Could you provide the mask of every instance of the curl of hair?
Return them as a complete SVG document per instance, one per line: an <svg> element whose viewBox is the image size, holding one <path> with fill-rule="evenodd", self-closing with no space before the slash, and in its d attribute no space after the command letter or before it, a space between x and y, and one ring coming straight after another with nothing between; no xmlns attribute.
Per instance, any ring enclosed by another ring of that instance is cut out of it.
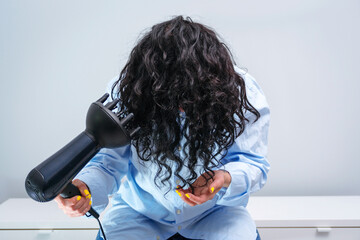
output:
<svg viewBox="0 0 360 240"><path fill-rule="evenodd" d="M158 168L154 182L159 187L169 181L173 174L182 180L182 187L189 185L199 177L194 167L202 166L202 173L207 172L207 180L212 179L214 173L212 169L220 164L220 160L226 155L228 149L243 131L248 120L245 116L245 112L249 111L256 116L256 121L260 116L259 112L250 104L246 96L244 79L235 72L231 54L226 45L219 40L215 32L206 26L178 16L168 21L153 26L151 30L144 35L132 50L128 61L121 72L119 80L113 85L112 95L120 99L119 110L123 117L130 113L134 114L133 126L141 126L140 133L131 141L142 161L151 161L157 164ZM180 157L178 149L183 136L186 141L182 149L184 157ZM180 177L180 171L184 168L188 169L188 175ZM185 117L181 119L179 108L184 109ZM174 174L172 170L173 163L175 167Z"/></svg>

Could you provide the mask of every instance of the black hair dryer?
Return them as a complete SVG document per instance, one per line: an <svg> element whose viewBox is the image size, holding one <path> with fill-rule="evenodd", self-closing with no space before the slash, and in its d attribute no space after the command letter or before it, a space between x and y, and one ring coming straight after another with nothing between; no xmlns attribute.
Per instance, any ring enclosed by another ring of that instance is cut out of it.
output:
<svg viewBox="0 0 360 240"><path fill-rule="evenodd" d="M66 199L77 195L81 195L79 189L72 184L72 180L77 174L101 148L114 148L123 146L129 144L132 137L139 131L139 127L131 130L127 130L126 125L133 117L132 113L128 114L125 118L119 119L120 115L113 112L120 100L116 100L103 105L110 94L106 94L97 101L91 104L86 117L86 129L65 146L50 157L31 170L25 181L25 187L28 194L32 199L41 202L45 202L53 200L59 194ZM97 219L100 215L91 208L89 213Z"/></svg>

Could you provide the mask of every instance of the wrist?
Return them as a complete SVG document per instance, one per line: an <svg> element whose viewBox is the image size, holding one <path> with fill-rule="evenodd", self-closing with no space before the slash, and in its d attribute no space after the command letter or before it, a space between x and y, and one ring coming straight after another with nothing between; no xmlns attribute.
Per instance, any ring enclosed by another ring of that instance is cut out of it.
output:
<svg viewBox="0 0 360 240"><path fill-rule="evenodd" d="M223 187L228 188L230 184L232 179L230 173L228 171L224 170L219 170L222 171L224 174L224 182Z"/></svg>

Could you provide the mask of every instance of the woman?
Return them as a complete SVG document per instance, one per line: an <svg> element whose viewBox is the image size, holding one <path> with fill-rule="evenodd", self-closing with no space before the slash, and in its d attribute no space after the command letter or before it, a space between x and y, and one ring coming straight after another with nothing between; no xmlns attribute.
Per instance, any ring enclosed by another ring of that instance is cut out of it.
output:
<svg viewBox="0 0 360 240"><path fill-rule="evenodd" d="M135 115L133 125L142 127L140 133L133 138L130 145L119 148L101 150L77 176L73 183L80 188L82 195L70 199L56 198L60 208L70 216L82 216L88 211L91 205L98 211L103 211L108 204L108 196L112 194L111 205L102 219L107 239L257 239L256 226L245 208L251 193L260 189L266 182L269 165L266 159L269 118L269 109L262 91L253 78L245 72L235 67L228 48L218 38L215 32L203 25L180 16L156 25L142 37L131 53L128 61L112 88L112 97L121 99L118 109L124 117L131 112Z"/></svg>

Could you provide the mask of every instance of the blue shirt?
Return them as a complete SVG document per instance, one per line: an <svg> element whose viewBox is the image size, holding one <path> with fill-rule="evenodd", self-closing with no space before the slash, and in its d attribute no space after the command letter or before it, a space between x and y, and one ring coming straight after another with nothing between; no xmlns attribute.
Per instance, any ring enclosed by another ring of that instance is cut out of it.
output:
<svg viewBox="0 0 360 240"><path fill-rule="evenodd" d="M213 199L199 205L191 207L182 200L175 191L175 187L181 182L173 174L170 180L174 189L166 194L168 187L158 188L154 183L154 178L158 167L150 162L141 162L134 147L130 145L114 149L102 149L85 167L76 177L87 184L92 194L93 207L99 212L103 211L109 203L109 196L111 196L111 206L106 212L102 220L107 239L166 239L178 232L185 237L193 239L212 239L216 240L223 239L256 239L256 227L251 217L245 208L249 199L250 194L262 188L266 181L269 168L269 164L266 158L267 150L267 138L270 115L268 104L262 91L253 77L235 66L236 71L242 76L245 81L247 95L249 102L260 112L261 116L254 124L254 115L247 111L246 117L250 120L242 134L238 137L233 145L228 149L228 153L222 161L224 169L230 173L232 180L228 188L222 188ZM186 177L186 168L179 174ZM201 171L201 166L197 172Z"/></svg>

